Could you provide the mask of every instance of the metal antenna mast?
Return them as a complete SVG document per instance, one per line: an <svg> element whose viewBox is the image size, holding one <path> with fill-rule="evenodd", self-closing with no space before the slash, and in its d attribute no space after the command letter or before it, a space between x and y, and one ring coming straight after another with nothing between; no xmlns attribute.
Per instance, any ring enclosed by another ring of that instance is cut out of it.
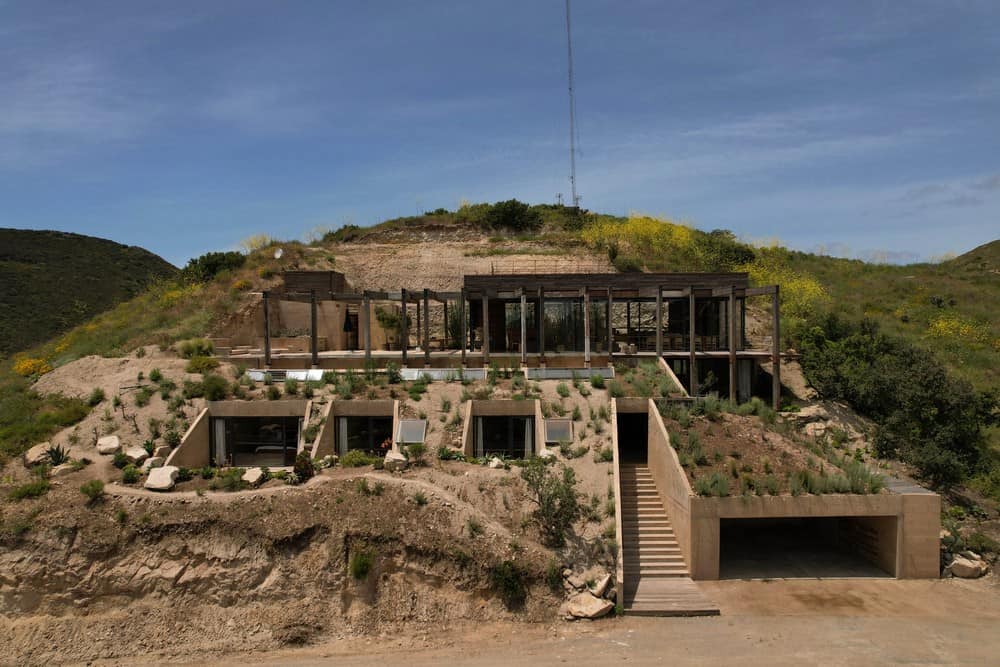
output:
<svg viewBox="0 0 1000 667"><path fill-rule="evenodd" d="M569 110L570 156L570 178L572 193L572 206L579 207L580 199L577 192L576 181L575 146L576 139L575 120L575 107L573 61L570 14L570 0L566 0L566 22L568 57L568 76Z"/></svg>

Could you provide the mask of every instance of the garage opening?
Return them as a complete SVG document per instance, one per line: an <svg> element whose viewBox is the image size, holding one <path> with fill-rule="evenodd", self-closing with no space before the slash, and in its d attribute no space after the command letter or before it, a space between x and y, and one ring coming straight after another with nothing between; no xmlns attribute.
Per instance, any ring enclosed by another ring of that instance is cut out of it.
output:
<svg viewBox="0 0 1000 667"><path fill-rule="evenodd" d="M720 579L801 578L857 578L890 577L895 575L896 545L896 517L823 517L756 519L720 519Z"/></svg>
<svg viewBox="0 0 1000 667"><path fill-rule="evenodd" d="M617 430L619 455L622 463L634 463L643 464L647 463L648 439L648 416L647 412L637 413L629 413L617 412Z"/></svg>

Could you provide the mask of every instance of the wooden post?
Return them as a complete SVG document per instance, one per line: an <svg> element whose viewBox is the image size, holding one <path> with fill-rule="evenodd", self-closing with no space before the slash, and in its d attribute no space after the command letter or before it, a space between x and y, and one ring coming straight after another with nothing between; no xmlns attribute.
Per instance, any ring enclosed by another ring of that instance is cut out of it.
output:
<svg viewBox="0 0 1000 667"><path fill-rule="evenodd" d="M692 397L698 396L698 382L696 352L696 300L694 288L693 286L689 288L689 392Z"/></svg>
<svg viewBox="0 0 1000 667"><path fill-rule="evenodd" d="M527 332L526 321L526 313L527 303L526 294L523 288L520 291L520 346L521 362L522 366L527 366L526 334Z"/></svg>
<svg viewBox="0 0 1000 667"><path fill-rule="evenodd" d="M591 367L591 344L589 312L590 306L589 289L584 286L583 293L584 327L584 345L585 365L586 369Z"/></svg>
<svg viewBox="0 0 1000 667"><path fill-rule="evenodd" d="M728 339L729 361L729 386L730 384L729 397L730 401L735 404L738 401L736 383L737 383L737 369L736 352L735 289L730 286L728 305Z"/></svg>
<svg viewBox="0 0 1000 667"><path fill-rule="evenodd" d="M366 291L363 296L362 319L364 330L365 359L366 369L370 367L372 358L371 331L371 310L370 297Z"/></svg>
<svg viewBox="0 0 1000 667"><path fill-rule="evenodd" d="M468 347L468 337L466 311L466 295L464 286L460 291L460 300L459 304L460 312L461 336L461 364L464 368L466 364L466 351Z"/></svg>
<svg viewBox="0 0 1000 667"><path fill-rule="evenodd" d="M429 299L429 289L425 288L423 291L424 331L423 339L424 357L424 363L425 367L430 367L430 349L429 345L430 341L430 322Z"/></svg>
<svg viewBox="0 0 1000 667"><path fill-rule="evenodd" d="M656 355L662 358L663 350L662 321L663 304L662 297L662 286L657 285L656 302L655 323L656 329Z"/></svg>
<svg viewBox="0 0 1000 667"><path fill-rule="evenodd" d="M612 320L613 308L613 296L612 289L609 285L607 289L607 310L606 315L607 341L609 357L609 366L613 365L614 351L613 328Z"/></svg>
<svg viewBox="0 0 1000 667"><path fill-rule="evenodd" d="M264 362L266 367L270 367L271 363L270 323L269 308L269 291L263 291L263 301L264 333Z"/></svg>
<svg viewBox="0 0 1000 667"><path fill-rule="evenodd" d="M482 297L482 321L483 333L482 348L483 366L489 366L489 316L488 305L489 301L488 296L485 292Z"/></svg>
<svg viewBox="0 0 1000 667"><path fill-rule="evenodd" d="M773 369L772 378L773 408L776 412L781 406L780 354L780 309L779 286L775 284L773 295L773 318L772 363Z"/></svg>
<svg viewBox="0 0 1000 667"><path fill-rule="evenodd" d="M318 367L318 349L317 322L317 304L315 290L310 290L310 313L311 317L310 338L311 364L313 369ZM346 308L345 310L345 318L347 315Z"/></svg>
<svg viewBox="0 0 1000 667"><path fill-rule="evenodd" d="M539 309L537 326L538 336L538 350L541 364L545 364L545 319L544 296L544 290L542 286L539 286L538 291Z"/></svg>
<svg viewBox="0 0 1000 667"><path fill-rule="evenodd" d="M442 346L444 350L449 350L449 328L448 305L447 298L443 302L443 317L444 321L443 332L443 342Z"/></svg>
<svg viewBox="0 0 1000 667"><path fill-rule="evenodd" d="M409 336L408 326L407 299L407 291L404 287L401 291L402 318L401 323L401 338L402 366L406 368L407 364L408 335Z"/></svg>

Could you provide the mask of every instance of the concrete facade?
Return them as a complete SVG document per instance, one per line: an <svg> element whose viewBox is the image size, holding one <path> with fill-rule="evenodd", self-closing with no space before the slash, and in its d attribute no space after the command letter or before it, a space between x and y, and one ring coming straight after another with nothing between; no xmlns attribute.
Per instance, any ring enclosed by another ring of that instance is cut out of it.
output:
<svg viewBox="0 0 1000 667"><path fill-rule="evenodd" d="M540 400L521 400L492 399L488 400L468 400L464 415L465 422L463 426L462 445L462 451L468 457L474 456L474 444L472 434L472 423L474 417L483 416L530 416L535 418L534 431L534 454L539 454L544 447L544 423L540 421L538 417L541 413Z"/></svg>
<svg viewBox="0 0 1000 667"><path fill-rule="evenodd" d="M330 455L337 455L336 438L335 431L337 417L392 417L393 421L392 432L396 434L399 421L399 401L388 399L382 400L331 400L328 406L325 420L312 450L312 458L320 458Z"/></svg>

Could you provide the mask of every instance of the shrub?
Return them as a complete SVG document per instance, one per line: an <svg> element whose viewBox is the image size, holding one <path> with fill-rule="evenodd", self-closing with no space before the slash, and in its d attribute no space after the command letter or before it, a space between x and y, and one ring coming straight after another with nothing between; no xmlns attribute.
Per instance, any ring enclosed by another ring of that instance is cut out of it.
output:
<svg viewBox="0 0 1000 667"><path fill-rule="evenodd" d="M268 385L266 392L266 398L269 400L279 400L281 397L281 392L276 385Z"/></svg>
<svg viewBox="0 0 1000 667"><path fill-rule="evenodd" d="M199 398L204 396L204 387L203 382L195 382L187 380L184 383L182 391L183 399L189 399ZM173 400L170 405L174 405ZM183 404L181 402L178 407Z"/></svg>
<svg viewBox="0 0 1000 667"><path fill-rule="evenodd" d="M473 538L477 537L483 533L484 529L480 521L473 517L468 517L466 524L466 529L470 537Z"/></svg>
<svg viewBox="0 0 1000 667"><path fill-rule="evenodd" d="M386 365L387 384L397 384L402 381L402 377L399 365L394 362L388 362Z"/></svg>
<svg viewBox="0 0 1000 667"><path fill-rule="evenodd" d="M128 459L122 451L117 451L114 455L112 460L113 466L119 469L122 469L128 465L129 463Z"/></svg>
<svg viewBox="0 0 1000 667"><path fill-rule="evenodd" d="M53 370L52 366L44 359L38 358L20 358L13 364L13 369L16 374L23 377L30 377L47 373Z"/></svg>
<svg viewBox="0 0 1000 667"><path fill-rule="evenodd" d="M594 458L595 462L602 462L609 463L613 461L613 452L610 447L606 447L596 451Z"/></svg>
<svg viewBox="0 0 1000 667"><path fill-rule="evenodd" d="M293 471L303 483L315 476L315 469L312 458L308 451L301 451L296 457Z"/></svg>
<svg viewBox="0 0 1000 667"><path fill-rule="evenodd" d="M509 610L517 609L523 606L527 596L527 587L525 583L527 572L513 561L506 560L490 569L489 576L491 587L501 598Z"/></svg>
<svg viewBox="0 0 1000 667"><path fill-rule="evenodd" d="M609 383L608 388L608 393L610 397L615 398L619 398L624 397L625 394L623 386L616 380L614 380Z"/></svg>
<svg viewBox="0 0 1000 667"><path fill-rule="evenodd" d="M344 467L360 467L369 465L373 465L380 460L379 457L371 456L362 450L357 449L349 450L340 460L340 464Z"/></svg>
<svg viewBox="0 0 1000 667"><path fill-rule="evenodd" d="M213 490L218 490L230 492L240 491L247 488L248 484L242 478L245 471L241 468L231 468L216 472L216 476L212 480L210 486Z"/></svg>
<svg viewBox="0 0 1000 667"><path fill-rule="evenodd" d="M533 515L540 527L544 541L551 546L558 547L564 545L566 534L581 515L581 510L575 486L576 482L575 475L572 469L564 466L560 474L553 473L547 469L544 461L536 458L529 461L521 470L521 477L526 482L531 500L537 505Z"/></svg>
<svg viewBox="0 0 1000 667"><path fill-rule="evenodd" d="M149 374L149 380L155 383L160 383L163 378L162 372L157 368L153 368Z"/></svg>
<svg viewBox="0 0 1000 667"><path fill-rule="evenodd" d="M97 479L86 481L80 488L81 493L87 497L89 502L95 502L104 495L104 481Z"/></svg>
<svg viewBox="0 0 1000 667"><path fill-rule="evenodd" d="M148 387L142 387L135 395L134 400L136 407L144 407L148 405L153 392L153 390Z"/></svg>
<svg viewBox="0 0 1000 667"><path fill-rule="evenodd" d="M182 436L177 430L170 428L163 434L163 439L166 444L172 448L179 446L182 440Z"/></svg>
<svg viewBox="0 0 1000 667"><path fill-rule="evenodd" d="M176 481L179 482L184 482L189 481L193 479L194 473L191 469L184 467L179 467L177 472Z"/></svg>
<svg viewBox="0 0 1000 667"><path fill-rule="evenodd" d="M351 576L356 580L362 580L367 578L373 567L374 563L374 554L369 551L358 551L353 554L350 561L349 566Z"/></svg>
<svg viewBox="0 0 1000 667"><path fill-rule="evenodd" d="M215 369L219 366L219 362L215 358L207 356L192 356L184 369L188 372L193 373L204 374Z"/></svg>
<svg viewBox="0 0 1000 667"><path fill-rule="evenodd" d="M198 473L201 478L207 480L213 479L216 475L216 469L210 466L206 466L199 469Z"/></svg>
<svg viewBox="0 0 1000 667"><path fill-rule="evenodd" d="M464 460L465 458L463 453L452 449L446 445L440 445L437 450L438 460Z"/></svg>
<svg viewBox="0 0 1000 667"><path fill-rule="evenodd" d="M190 259L187 264L181 271L181 277L188 282L208 282L220 273L237 269L243 266L247 258L243 253L236 251L210 252L195 258Z"/></svg>
<svg viewBox="0 0 1000 667"><path fill-rule="evenodd" d="M60 445L52 445L47 450L47 454L49 462L52 466L58 466L69 461L69 451Z"/></svg>
<svg viewBox="0 0 1000 667"><path fill-rule="evenodd" d="M570 391L568 385L563 382L559 382L556 387L556 391L559 396L563 398L569 397Z"/></svg>
<svg viewBox="0 0 1000 667"><path fill-rule="evenodd" d="M127 464L122 470L122 482L125 484L133 484L137 482L141 476L138 468L132 464Z"/></svg>
<svg viewBox="0 0 1000 667"><path fill-rule="evenodd" d="M190 359L194 357L206 357L212 355L214 351L214 347L212 343L206 339L202 338L194 338L178 342L175 347L179 355L186 359Z"/></svg>
<svg viewBox="0 0 1000 667"><path fill-rule="evenodd" d="M100 388L94 388L89 395L87 399L87 404L91 407L95 407L105 400L106 396L104 391Z"/></svg>
<svg viewBox="0 0 1000 667"><path fill-rule="evenodd" d="M425 465L426 446L422 443L412 443L406 447L407 459L415 466L421 466Z"/></svg>
<svg viewBox="0 0 1000 667"><path fill-rule="evenodd" d="M514 231L537 231L542 225L541 215L529 205L514 199L497 202L492 205L487 205L481 214L481 219L477 220L494 229L506 229Z"/></svg>
<svg viewBox="0 0 1000 667"><path fill-rule="evenodd" d="M51 487L50 483L47 479L39 478L30 482L19 485L10 491L8 495L9 499L17 501L27 498L38 498L47 493Z"/></svg>
<svg viewBox="0 0 1000 667"><path fill-rule="evenodd" d="M557 561L553 560L549 560L546 566L545 580L551 592L558 595L563 594L563 579L562 574L563 566Z"/></svg>
<svg viewBox="0 0 1000 667"><path fill-rule="evenodd" d="M701 496L724 497L728 496L730 492L728 479L725 475L718 472L714 472L707 476L698 477L695 481L694 489L696 493Z"/></svg>
<svg viewBox="0 0 1000 667"><path fill-rule="evenodd" d="M204 397L210 401L216 401L225 399L229 395L230 386L227 380L220 375L211 374L205 375L202 382Z"/></svg>
<svg viewBox="0 0 1000 667"><path fill-rule="evenodd" d="M286 379L284 385L286 395L297 395L299 386L299 384L297 380L293 378Z"/></svg>
<svg viewBox="0 0 1000 667"><path fill-rule="evenodd" d="M591 386L596 389L603 389L605 386L605 380L603 376L599 374L593 374L590 379Z"/></svg>
<svg viewBox="0 0 1000 667"><path fill-rule="evenodd" d="M428 504L428 500L425 493L421 491L418 491L413 495L413 499L418 506L424 506Z"/></svg>

